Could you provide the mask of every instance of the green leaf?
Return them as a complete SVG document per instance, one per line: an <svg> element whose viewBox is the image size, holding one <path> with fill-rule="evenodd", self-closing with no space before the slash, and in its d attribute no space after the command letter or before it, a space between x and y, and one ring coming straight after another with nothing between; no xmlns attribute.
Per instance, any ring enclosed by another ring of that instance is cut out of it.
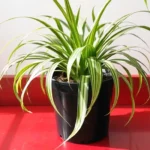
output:
<svg viewBox="0 0 150 150"><path fill-rule="evenodd" d="M43 93L46 94L45 89L45 85L44 81L45 73L43 73L42 75L41 73L40 80L40 85Z"/></svg>
<svg viewBox="0 0 150 150"><path fill-rule="evenodd" d="M94 22L96 18L95 16L94 7L92 10L92 18L93 22Z"/></svg>
<svg viewBox="0 0 150 150"><path fill-rule="evenodd" d="M23 68L17 73L16 74L14 79L13 88L14 93L16 97L19 101L22 109L28 112L31 112L27 109L25 108L27 107L25 107L23 102L19 95L18 85L20 85L23 77L26 72L31 68L37 65L38 64L40 63L38 62L34 63L28 65Z"/></svg>
<svg viewBox="0 0 150 150"><path fill-rule="evenodd" d="M96 32L101 18L105 10L111 1L112 0L107 0L106 4L104 6L100 12L98 16L95 20L95 22L92 29L87 41L87 44L92 45L94 41Z"/></svg>
<svg viewBox="0 0 150 150"><path fill-rule="evenodd" d="M137 28L141 28L145 29L149 31L150 30L148 26L140 26L132 25L128 26L128 25L121 27L120 28L121 24L123 24L126 19L133 15L137 13L150 13L150 11L138 11L136 12L130 13L118 19L110 25L110 29L106 32L103 38L97 43L96 48L96 50L99 54L99 50L100 51L102 50L104 45L106 44L107 46L109 45L105 43L110 43L111 43L124 34L126 32ZM106 41L107 39L107 42ZM110 41L111 39L111 42Z"/></svg>
<svg viewBox="0 0 150 150"><path fill-rule="evenodd" d="M17 58L14 60L5 65L5 66L0 73L0 80L1 80L11 66L13 66L18 63L20 63L21 60L22 62L23 57L18 57L20 58Z"/></svg>
<svg viewBox="0 0 150 150"><path fill-rule="evenodd" d="M21 82L22 78L29 69L34 67L38 65L40 62L34 62L36 63L32 63L28 65L27 65L24 67L18 72L17 71L14 79L14 85L16 88L17 94L18 92L18 86Z"/></svg>
<svg viewBox="0 0 150 150"><path fill-rule="evenodd" d="M24 106L23 102L24 96L28 87L33 80L34 79L40 75L46 72L47 72L47 67L46 69L42 69L46 64L47 66L47 63L51 61L51 59L47 59L49 60L46 60L39 64L34 70L34 73L33 71L29 79L24 87L22 92L21 95L21 105Z"/></svg>
<svg viewBox="0 0 150 150"><path fill-rule="evenodd" d="M117 70L116 69L111 62L107 60L103 60L102 63L104 63L105 67L111 72L112 76L114 82L115 92L114 102L110 111L111 113L112 111L115 107L118 101L120 90L119 80Z"/></svg>
<svg viewBox="0 0 150 150"><path fill-rule="evenodd" d="M68 61L67 68L67 77L69 82L70 78L70 74L72 67L72 66L76 59L78 59L79 62L80 60L81 54L84 49L85 49L85 45L84 47L78 48L75 50L74 51L70 57ZM79 69L78 66L77 67L76 65L77 69Z"/></svg>
<svg viewBox="0 0 150 150"><path fill-rule="evenodd" d="M55 21L59 30L63 32L64 31L62 26L59 20L57 19L55 19Z"/></svg>
<svg viewBox="0 0 150 150"><path fill-rule="evenodd" d="M96 57L96 55L94 47L90 45L87 45L85 48L85 49L82 54L82 58L84 61L85 62L88 58L92 57Z"/></svg>
<svg viewBox="0 0 150 150"><path fill-rule="evenodd" d="M67 23L61 19L59 18L54 17L47 15L42 15L42 17L45 17L50 19L54 19L56 23L57 24L56 20L57 22L58 20L61 25L62 27L62 25L69 29L69 27ZM59 28L59 27L58 26L58 28Z"/></svg>
<svg viewBox="0 0 150 150"><path fill-rule="evenodd" d="M123 65L117 61L113 60L110 60L112 63L120 65L124 70L127 74L129 79L130 84L133 90L134 86L132 76L129 70Z"/></svg>
<svg viewBox="0 0 150 150"><path fill-rule="evenodd" d="M132 66L137 69L137 70L140 75L140 79L141 81L140 81L139 89L138 92L141 88L141 83L142 85L141 75L142 76L144 80L147 87L147 88L149 95L149 96L145 103L147 103L149 101L150 97L150 85L148 81L146 72L142 69L140 65L137 61L136 59L125 53L124 55L130 60L122 59L117 59L117 58L113 60L117 61L121 61L126 63Z"/></svg>
<svg viewBox="0 0 150 150"><path fill-rule="evenodd" d="M78 32L74 16L70 5L68 0L65 0L66 11L67 11L66 13L64 9L58 1L59 0L54 0L55 3L59 9L62 13L68 23L68 24L70 28L70 30L72 34L76 44L77 44L76 48L80 47L81 46L79 33Z"/></svg>
<svg viewBox="0 0 150 150"><path fill-rule="evenodd" d="M126 124L125 125L125 126L130 122L134 115L135 111L135 101L133 92L133 88L129 81L125 78L127 77L123 77L125 76L121 73L117 71L119 75L124 81L128 87L130 91L131 100L132 104L132 111L130 116Z"/></svg>
<svg viewBox="0 0 150 150"><path fill-rule="evenodd" d="M70 5L69 0L64 0L65 2L65 3L67 14L68 15L70 20L72 23L72 34L76 42L78 47L82 46L81 45L80 36L78 32L76 23L76 19L73 13L72 9Z"/></svg>
<svg viewBox="0 0 150 150"><path fill-rule="evenodd" d="M148 1L146 0L144 0L145 4L147 8L148 9L149 9L148 6Z"/></svg>
<svg viewBox="0 0 150 150"><path fill-rule="evenodd" d="M23 36L22 35L14 37L4 45L0 51L0 54L2 54L4 50L6 50L7 47L11 45L9 44L11 44L19 38Z"/></svg>
<svg viewBox="0 0 150 150"><path fill-rule="evenodd" d="M130 33L126 35L131 35L135 37L141 41L149 48L150 48L146 41L144 40L139 36L133 33Z"/></svg>
<svg viewBox="0 0 150 150"><path fill-rule="evenodd" d="M136 96L139 94L142 88L143 78L139 71L138 70L139 78L139 86Z"/></svg>
<svg viewBox="0 0 150 150"><path fill-rule="evenodd" d="M10 61L10 60L15 52L22 47L26 45L25 43L22 43L22 40L15 48L11 53L9 56L8 60Z"/></svg>
<svg viewBox="0 0 150 150"><path fill-rule="evenodd" d="M37 18L31 17L25 17L33 20L34 20L42 24L52 31L57 37L61 42L68 52L69 53L71 53L71 50L68 44L65 40L60 34L61 31L59 31L51 26L49 26L51 25L42 20Z"/></svg>
<svg viewBox="0 0 150 150"><path fill-rule="evenodd" d="M132 112L126 124L125 125L125 126L130 122L134 115L135 111L135 101L133 91L133 82L131 74L127 68L122 65L123 64L118 63L118 61L111 61L111 62L119 65L125 70L128 75L129 79L129 82L124 75L118 71L117 71L119 76L122 78L127 85L130 91L131 100L132 104Z"/></svg>
<svg viewBox="0 0 150 150"><path fill-rule="evenodd" d="M70 20L73 24L74 26L75 24L75 17L69 2L68 0L64 0L67 14L67 17L68 15Z"/></svg>
<svg viewBox="0 0 150 150"><path fill-rule="evenodd" d="M77 117L74 129L73 131L66 141L73 137L80 129L82 126L86 116L87 108L88 99L89 83L89 76L81 76L79 87L78 92L78 100L77 113Z"/></svg>
<svg viewBox="0 0 150 150"><path fill-rule="evenodd" d="M59 62L53 63L49 69L48 69L46 77L46 88L48 97L53 107L58 114L59 116L60 114L60 118L61 117L70 125L60 113L57 108L57 106L56 106L53 98L52 85L52 78L55 71L58 66L61 62L60 60Z"/></svg>
<svg viewBox="0 0 150 150"><path fill-rule="evenodd" d="M92 98L87 112L87 116L89 114L92 108L96 101L100 91L102 83L103 78L102 67L100 63L101 62L96 61L95 59L89 58L88 61L88 66L90 74L91 85L92 89Z"/></svg>
<svg viewBox="0 0 150 150"><path fill-rule="evenodd" d="M52 89L52 80L53 74L55 70L58 66L60 63L61 62L57 62L57 63L52 64L49 70L48 71L47 75L46 76L46 86L47 94L52 105L56 112L61 116L62 116L59 112L56 106L53 98Z"/></svg>
<svg viewBox="0 0 150 150"><path fill-rule="evenodd" d="M86 19L83 23L82 28L82 41L84 44L85 40L84 40L86 32L90 32L91 29L90 28L87 23L87 21Z"/></svg>
<svg viewBox="0 0 150 150"><path fill-rule="evenodd" d="M80 17L80 14L81 8L79 8L77 14L75 21L76 19L76 25L78 26L79 21Z"/></svg>
<svg viewBox="0 0 150 150"><path fill-rule="evenodd" d="M77 111L77 115L76 119L75 126L72 132L69 136L60 146L55 149L57 149L69 140L75 135L76 135L82 126L85 120L87 110L88 100L89 83L90 77L88 76L83 76L85 75L81 76L80 81L78 92L78 100Z"/></svg>

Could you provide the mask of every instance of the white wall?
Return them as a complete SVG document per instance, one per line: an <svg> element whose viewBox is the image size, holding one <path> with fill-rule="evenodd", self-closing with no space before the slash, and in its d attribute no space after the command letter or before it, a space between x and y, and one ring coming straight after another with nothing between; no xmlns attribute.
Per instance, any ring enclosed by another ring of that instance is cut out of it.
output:
<svg viewBox="0 0 150 150"><path fill-rule="evenodd" d="M0 22L1 22L9 18L19 16L36 16L44 14L46 14L54 16L62 17L59 11L55 5L54 6L53 0L0 0ZM4 45L12 38L16 36L21 34L25 34L31 31L36 28L41 26L41 25L32 21L24 19L20 19L20 20L11 21L4 24L0 25L0 51ZM134 12L134 11L146 9L145 4L144 6L143 0L112 0L112 2L104 16L103 21L112 21L125 14L130 12ZM96 13L101 7L103 3L104 5L105 0L70 0L71 3L74 9L74 11L77 11L77 9L80 5L82 8L82 14L83 18L86 17L91 17L91 11L93 6L96 6ZM144 14L140 15L136 15L135 17L132 17L132 21L136 23L140 23L145 24L150 26L150 15ZM15 45L16 44L12 44L1 54L0 55L0 70L3 68L7 61L7 58L10 52ZM130 45L141 45L141 43L136 40L132 38L127 37L127 38L119 40L118 43L126 43ZM150 46L150 33L144 32L140 31L136 31L139 35L145 39ZM131 69L132 73L136 75L136 71L132 68ZM13 74L13 69L12 69L7 73L9 74ZM29 51L30 46L23 50L25 51ZM140 56L139 60L143 59Z"/></svg>

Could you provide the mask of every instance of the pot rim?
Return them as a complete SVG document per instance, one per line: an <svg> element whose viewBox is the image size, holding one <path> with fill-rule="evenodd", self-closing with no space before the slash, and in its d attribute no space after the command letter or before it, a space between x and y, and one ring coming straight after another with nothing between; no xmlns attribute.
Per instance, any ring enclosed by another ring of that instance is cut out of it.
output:
<svg viewBox="0 0 150 150"><path fill-rule="evenodd" d="M67 85L70 83L66 82L60 81L62 82L60 82L53 78L52 80L53 82L57 82L62 84ZM103 83L106 82L107 82L113 79L112 76L108 76L111 78L107 79L103 79ZM70 85L78 85L78 83L73 82L72 84L71 82Z"/></svg>

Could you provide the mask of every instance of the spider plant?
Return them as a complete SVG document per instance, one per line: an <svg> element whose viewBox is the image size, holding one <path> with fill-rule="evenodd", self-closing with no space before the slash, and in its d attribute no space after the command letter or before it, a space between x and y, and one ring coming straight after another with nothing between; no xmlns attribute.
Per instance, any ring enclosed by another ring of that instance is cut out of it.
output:
<svg viewBox="0 0 150 150"><path fill-rule="evenodd" d="M113 22L102 23L101 19L106 9L112 0L107 0L106 4L102 8L96 18L94 8L92 12L93 26L89 27L86 19L80 24L80 7L75 15L68 0L64 0L65 8L57 0L53 0L56 5L64 17L64 20L47 15L36 17L24 17L26 18L34 20L42 24L44 27L36 29L34 32L44 29L48 29L46 34L41 34L41 40L27 40L26 35L12 51L9 58L8 64L5 66L0 75L0 80L11 66L16 66L15 78L14 79L13 88L15 95L19 101L22 109L29 112L24 105L24 96L27 91L28 87L32 80L39 76L40 76L40 84L43 92L47 94L52 105L58 114L61 116L57 108L53 99L52 88L52 84L51 84L54 72L61 72L65 73L69 84L70 80L71 79L78 84L78 97L77 116L75 126L73 131L66 141L73 137L80 129L86 117L90 112L99 94L103 80L104 75L104 71L110 72L114 83L115 92L114 101L110 112L114 109L117 103L120 91L119 78L122 78L130 90L132 106L132 110L131 115L127 123L132 119L135 109L135 102L133 92L133 82L131 73L125 64L127 64L135 68L139 75L139 89L137 93L138 94L141 88L143 82L145 82L147 89L150 95L150 89L147 77L147 73L145 69L149 70L149 68L141 61L128 53L129 51L133 51L137 52L149 62L148 58L144 52L144 49L139 50L138 46L118 45L114 45L114 42L118 39L129 34L134 37L137 38L147 45L143 39L137 35L130 32L135 29L141 29L150 31L150 27L143 25L138 25L126 21L129 17L137 13L150 13L150 11L142 11L130 13L125 15ZM28 53L13 55L26 45L33 45L36 47ZM89 88L89 83L91 83L92 91L92 98L89 106L87 105ZM29 77L23 89L21 83L23 77L28 72ZM116 64L123 68L128 76L128 80L115 66ZM56 24L52 26L49 21L45 21L46 18L54 20ZM20 67L23 63L30 60L33 60L23 67ZM46 80L44 85L44 78L46 75ZM145 1L146 5L147 1Z"/></svg>

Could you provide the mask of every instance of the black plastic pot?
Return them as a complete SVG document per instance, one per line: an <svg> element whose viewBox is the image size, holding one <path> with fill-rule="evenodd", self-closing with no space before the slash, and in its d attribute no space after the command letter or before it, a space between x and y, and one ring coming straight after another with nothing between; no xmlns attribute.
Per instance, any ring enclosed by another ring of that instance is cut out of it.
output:
<svg viewBox="0 0 150 150"><path fill-rule="evenodd" d="M71 139L68 141L75 143L83 143L81 144L94 142L102 139L108 135L109 119L109 115L106 116L110 110L110 101L112 93L113 83L113 81L111 77L110 79L106 80L102 83L102 87L100 93L96 102L88 116L85 120L83 125L79 132ZM56 117L58 132L61 137L65 140L69 136L73 129L75 124L76 119L77 105L77 100L78 84L75 83L71 84L71 89L68 83L63 82L59 82L55 80L54 79L52 83L53 91L53 95L55 103L59 111L65 119L66 121L64 121L56 112ZM91 99L91 89L89 92L89 103ZM65 122L69 122L70 126Z"/></svg>

